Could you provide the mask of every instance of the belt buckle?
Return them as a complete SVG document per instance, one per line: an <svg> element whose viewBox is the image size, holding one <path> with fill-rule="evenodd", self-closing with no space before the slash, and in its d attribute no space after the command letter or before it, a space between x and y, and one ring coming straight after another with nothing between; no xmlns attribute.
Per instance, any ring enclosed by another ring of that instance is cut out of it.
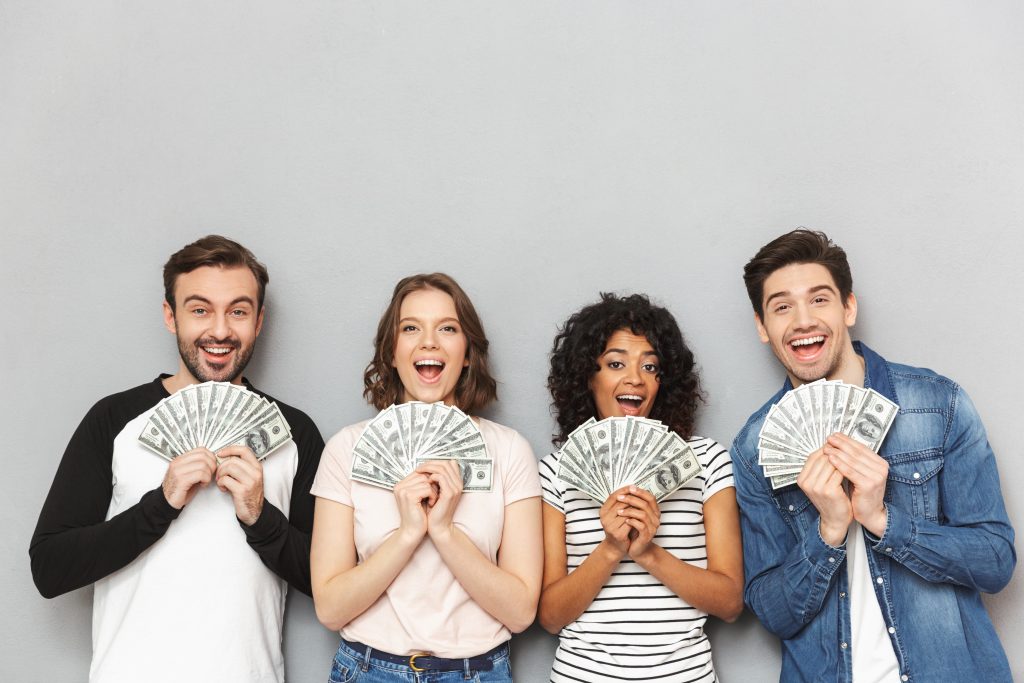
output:
<svg viewBox="0 0 1024 683"><path fill-rule="evenodd" d="M420 652L410 656L408 664L410 668L414 671L419 672L425 671L425 669L417 666L415 663L415 660L420 657L430 656L430 653L424 652Z"/></svg>

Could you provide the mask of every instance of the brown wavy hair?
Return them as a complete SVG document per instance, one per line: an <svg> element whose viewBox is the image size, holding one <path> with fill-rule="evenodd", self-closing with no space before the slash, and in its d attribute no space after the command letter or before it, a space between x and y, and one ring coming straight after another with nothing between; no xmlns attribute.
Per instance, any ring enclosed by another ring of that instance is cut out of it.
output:
<svg viewBox="0 0 1024 683"><path fill-rule="evenodd" d="M462 370L455 392L455 403L464 412L472 414L497 398L496 383L488 368L488 341L481 321L468 295L452 277L444 273L415 274L400 280L395 287L389 304L380 319L374 341L375 355L364 371L364 398L379 410L402 400L403 387L399 375L393 364L401 305L405 297L413 292L428 289L438 290L452 296L457 316L468 342L466 356L470 364Z"/></svg>

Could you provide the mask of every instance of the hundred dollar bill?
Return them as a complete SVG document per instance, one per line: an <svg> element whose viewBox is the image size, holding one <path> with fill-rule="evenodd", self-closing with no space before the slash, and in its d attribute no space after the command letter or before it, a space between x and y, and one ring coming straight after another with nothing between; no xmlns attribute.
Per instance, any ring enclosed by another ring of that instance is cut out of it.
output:
<svg viewBox="0 0 1024 683"><path fill-rule="evenodd" d="M289 427L284 417L278 412L262 422L247 429L244 433L233 440L232 444L248 446L259 460L263 459L278 447L291 440L291 435Z"/></svg>
<svg viewBox="0 0 1024 683"><path fill-rule="evenodd" d="M685 448L679 456L664 462L660 468L638 483L638 487L650 491L659 502L677 490L698 474L701 468L696 456L687 443Z"/></svg>
<svg viewBox="0 0 1024 683"><path fill-rule="evenodd" d="M779 489L796 483L799 473L793 473L770 477L770 481L773 489Z"/></svg>
<svg viewBox="0 0 1024 683"><path fill-rule="evenodd" d="M867 446L877 453L899 410L899 406L876 392L871 391L853 422L849 434L851 438Z"/></svg>
<svg viewBox="0 0 1024 683"><path fill-rule="evenodd" d="M177 447L171 443L158 427L154 425L146 428L140 435L138 439L141 444L158 455L169 461L174 459L179 453Z"/></svg>

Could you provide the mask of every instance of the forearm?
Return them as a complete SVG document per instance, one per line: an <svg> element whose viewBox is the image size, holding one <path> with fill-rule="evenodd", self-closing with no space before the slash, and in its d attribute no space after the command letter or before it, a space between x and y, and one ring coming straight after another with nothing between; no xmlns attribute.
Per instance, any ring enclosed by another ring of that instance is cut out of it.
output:
<svg viewBox="0 0 1024 683"><path fill-rule="evenodd" d="M310 576L310 553L311 535L309 531L300 529L292 525L287 517L281 511L268 501L264 501L262 512L256 522L250 526L240 523L245 533L248 544L260 557L263 564L294 587L307 595L312 595Z"/></svg>
<svg viewBox="0 0 1024 683"><path fill-rule="evenodd" d="M452 527L448 532L434 534L431 538L439 554L449 569L474 602L514 633L525 630L533 621L536 614L537 596L527 583L514 574L501 568L484 556L468 536L457 527Z"/></svg>
<svg viewBox="0 0 1024 683"><path fill-rule="evenodd" d="M144 495L137 504L109 520L83 524L83 520L74 521L59 509L61 504L48 498L42 512L30 546L30 554L33 579L40 593L48 599L93 583L126 566L160 538L180 512L169 505L161 489L157 488Z"/></svg>
<svg viewBox="0 0 1024 683"><path fill-rule="evenodd" d="M542 591L539 606L539 618L542 628L555 635L563 628L577 619L591 604L621 561L621 554L605 539L594 550L576 569L545 587Z"/></svg>
<svg viewBox="0 0 1024 683"><path fill-rule="evenodd" d="M990 593L1001 591L1011 578L1016 561L1013 529L1007 524L997 521L962 527L944 525L911 515L898 507L890 505L886 507L888 516L885 533L873 546L874 551L889 557L929 581L955 584Z"/></svg>
<svg viewBox="0 0 1024 683"><path fill-rule="evenodd" d="M729 622L735 621L743 609L743 594L742 579L737 580L723 573L695 566L676 557L660 546L652 543L644 554L636 558L635 562L691 606Z"/></svg>
<svg viewBox="0 0 1024 683"><path fill-rule="evenodd" d="M375 603L406 565L423 538L404 534L398 529L376 551L363 562L327 577L314 576L312 586L315 609L320 623L332 630L339 630Z"/></svg>

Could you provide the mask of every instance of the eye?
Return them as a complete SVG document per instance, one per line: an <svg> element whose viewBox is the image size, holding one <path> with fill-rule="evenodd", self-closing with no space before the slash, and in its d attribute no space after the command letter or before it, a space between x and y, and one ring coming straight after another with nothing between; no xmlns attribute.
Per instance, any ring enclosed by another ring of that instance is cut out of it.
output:
<svg viewBox="0 0 1024 683"><path fill-rule="evenodd" d="M779 304L773 308L773 312L779 314L784 313L792 307L788 304Z"/></svg>
<svg viewBox="0 0 1024 683"><path fill-rule="evenodd" d="M641 368L646 372L656 374L659 372L659 366L655 363L645 363Z"/></svg>
<svg viewBox="0 0 1024 683"><path fill-rule="evenodd" d="M828 303L829 300L827 296L818 296L813 299L812 298L812 303L819 304L824 303Z"/></svg>
<svg viewBox="0 0 1024 683"><path fill-rule="evenodd" d="M401 326L400 331L403 332L413 332L417 330L416 326L411 324L408 324Z"/></svg>
<svg viewBox="0 0 1024 683"><path fill-rule="evenodd" d="M612 360L607 363L607 367L610 369L617 370L624 368L626 366L620 361L616 360Z"/></svg>
<svg viewBox="0 0 1024 683"><path fill-rule="evenodd" d="M237 318L242 318L248 315L248 311L244 309L235 309L229 314Z"/></svg>
<svg viewBox="0 0 1024 683"><path fill-rule="evenodd" d="M191 310L192 314L197 316L201 316L205 315L207 312L206 308L197 307Z"/></svg>
<svg viewBox="0 0 1024 683"><path fill-rule="evenodd" d="M458 328L453 325L446 325L442 327L441 326L440 331L454 334L458 333Z"/></svg>

